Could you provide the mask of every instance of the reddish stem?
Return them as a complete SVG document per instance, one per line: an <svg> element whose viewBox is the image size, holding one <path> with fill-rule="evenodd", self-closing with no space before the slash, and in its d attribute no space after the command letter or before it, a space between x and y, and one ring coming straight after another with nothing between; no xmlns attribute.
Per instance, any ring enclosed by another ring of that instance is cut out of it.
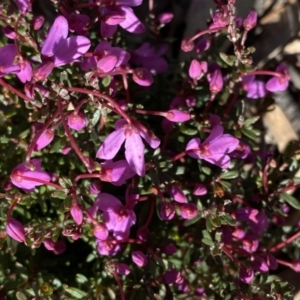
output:
<svg viewBox="0 0 300 300"><path fill-rule="evenodd" d="M1 85L6 88L10 91L18 96L24 100L30 102L33 100L31 99L13 87L9 84L5 82L1 77L0 79L0 85Z"/></svg>
<svg viewBox="0 0 300 300"><path fill-rule="evenodd" d="M187 40L190 42L191 42L200 37L203 35L208 34L215 33L215 32L227 29L227 26L223 26L225 27L220 27L208 29L202 31L192 37Z"/></svg>
<svg viewBox="0 0 300 300"><path fill-rule="evenodd" d="M253 71L242 73L241 76L259 75L266 75L275 76L280 78L283 77L283 74L277 72L264 70L256 70L258 71Z"/></svg>
<svg viewBox="0 0 300 300"><path fill-rule="evenodd" d="M113 275L118 285L120 293L121 299L121 300L125 300L125 296L122 284L118 275L116 271L115 272L114 270Z"/></svg>
<svg viewBox="0 0 300 300"><path fill-rule="evenodd" d="M286 246L292 242L299 237L300 237L300 231L296 233L286 240L276 245L271 248L270 248L269 252L275 252L280 249Z"/></svg>
<svg viewBox="0 0 300 300"><path fill-rule="evenodd" d="M45 181L41 179L29 177L27 176L19 175L17 176L22 178L20 179L22 179L35 182L44 184L55 188L60 190L64 190L66 189L61 186L57 184L50 182Z"/></svg>

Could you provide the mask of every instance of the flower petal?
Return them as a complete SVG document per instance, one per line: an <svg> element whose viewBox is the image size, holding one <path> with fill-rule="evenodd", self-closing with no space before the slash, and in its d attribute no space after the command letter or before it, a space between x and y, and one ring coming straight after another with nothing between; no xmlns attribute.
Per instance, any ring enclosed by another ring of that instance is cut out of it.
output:
<svg viewBox="0 0 300 300"><path fill-rule="evenodd" d="M96 206L98 210L107 211L116 211L120 210L123 206L120 200L118 199L114 196L110 194L104 193L100 193L97 197L95 201L94 206Z"/></svg>
<svg viewBox="0 0 300 300"><path fill-rule="evenodd" d="M117 30L117 26L119 25L109 25L102 21L100 23L100 32L102 37L105 38L113 36Z"/></svg>
<svg viewBox="0 0 300 300"><path fill-rule="evenodd" d="M122 28L132 33L139 34L144 32L145 31L145 27L144 26L139 20L136 16L133 11L130 7L121 6L120 9L125 13L126 19L125 21L119 24Z"/></svg>
<svg viewBox="0 0 300 300"><path fill-rule="evenodd" d="M224 130L223 126L219 125L217 125L213 127L211 131L209 136L208 137L203 143L203 145L205 145L212 142L213 140L217 139L223 134Z"/></svg>
<svg viewBox="0 0 300 300"><path fill-rule="evenodd" d="M145 174L144 148L145 148L141 138L139 134L132 132L131 135L126 138L125 145L125 156L128 163L133 170L140 176L144 176Z"/></svg>
<svg viewBox="0 0 300 300"><path fill-rule="evenodd" d="M213 140L210 144L209 142L209 150L214 154L225 154L233 152L237 147L239 143L239 140L236 138L228 134L225 134L223 135L217 139Z"/></svg>
<svg viewBox="0 0 300 300"><path fill-rule="evenodd" d="M212 164L216 165L222 168L228 168L230 164L230 157L228 155L220 154L214 154L211 156L207 156L201 157L205 160L211 163Z"/></svg>
<svg viewBox="0 0 300 300"><path fill-rule="evenodd" d="M201 145L201 141L200 138L195 138L191 140L190 140L186 147L186 151L190 150L194 150L199 149L200 145ZM200 153L193 152L189 152L188 155L193 158L200 159L203 157L200 154Z"/></svg>
<svg viewBox="0 0 300 300"><path fill-rule="evenodd" d="M109 159L113 159L119 150L125 139L124 129L119 129L112 132L112 133L108 135L100 147L96 155L97 158L109 160Z"/></svg>
<svg viewBox="0 0 300 300"><path fill-rule="evenodd" d="M61 42L67 38L68 32L68 23L65 17L61 16L58 16L55 20L49 31L46 39L42 47L42 48L41 52L43 56L50 57L54 55L54 50Z"/></svg>

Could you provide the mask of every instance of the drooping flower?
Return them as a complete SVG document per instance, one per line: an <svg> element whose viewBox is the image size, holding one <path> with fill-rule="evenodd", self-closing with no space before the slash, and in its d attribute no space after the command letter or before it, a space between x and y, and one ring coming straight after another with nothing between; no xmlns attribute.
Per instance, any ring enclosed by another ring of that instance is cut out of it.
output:
<svg viewBox="0 0 300 300"><path fill-rule="evenodd" d="M215 67L213 71L209 72L207 78L209 82L209 86L211 93L215 95L221 91L223 87L223 77L221 71L219 67Z"/></svg>
<svg viewBox="0 0 300 300"><path fill-rule="evenodd" d="M112 195L105 193L100 193L96 199L94 205L89 208L89 211L93 217L100 209L102 211L102 215L105 225L108 230L113 232L114 237L117 239L125 239L129 237L130 231L131 226L135 224L136 220L136 215L132 209L135 203L128 199L127 199L127 204L124 206L121 201Z"/></svg>
<svg viewBox="0 0 300 300"><path fill-rule="evenodd" d="M52 60L56 67L65 65L75 61L89 50L91 44L90 40L86 37L82 36L72 36L68 38L68 31L69 29L68 22L64 16L58 16L55 20L49 31L46 39L43 44L41 52L43 60Z"/></svg>
<svg viewBox="0 0 300 300"><path fill-rule="evenodd" d="M22 223L17 220L13 218L8 218L7 222L6 223L6 231L9 236L13 239L19 242L24 242L25 238L25 231L23 226Z"/></svg>
<svg viewBox="0 0 300 300"><path fill-rule="evenodd" d="M75 202L74 202L71 207L70 212L72 217L76 223L76 224L81 225L83 220L83 213L81 207Z"/></svg>
<svg viewBox="0 0 300 300"><path fill-rule="evenodd" d="M120 119L115 124L115 128L116 130L109 134L102 144L97 152L96 157L103 159L109 160L113 159L121 147L121 146L125 140L125 156L127 161L129 165L138 175L143 176L145 175L145 171L144 150L145 147L142 141L142 138L146 140L149 145L154 149L158 147L161 141L155 136L151 136L147 133L136 126L132 124L127 124L126 120Z"/></svg>
<svg viewBox="0 0 300 300"><path fill-rule="evenodd" d="M193 193L195 196L199 196L207 194L207 189L205 185L203 184L202 184L198 183L200 184L196 184L194 190L193 189Z"/></svg>
<svg viewBox="0 0 300 300"><path fill-rule="evenodd" d="M186 197L182 190L182 189L175 185L173 185L169 187L169 193L172 198L177 202L182 203L186 203L188 202Z"/></svg>
<svg viewBox="0 0 300 300"><path fill-rule="evenodd" d="M133 72L132 77L133 81L142 86L146 86L147 87L151 85L152 85L153 81L154 81L151 73L148 69L144 68L137 68L133 70Z"/></svg>
<svg viewBox="0 0 300 300"><path fill-rule="evenodd" d="M202 143L201 142L200 138L191 139L186 148L187 154L191 157L198 159L203 159L222 168L227 168L230 163L230 158L228 154L235 150L239 143L238 139L228 134L223 134L224 129L221 125L217 125L213 127L208 138Z"/></svg>
<svg viewBox="0 0 300 300"><path fill-rule="evenodd" d="M173 204L171 203L163 203L160 209L160 215L161 219L166 220L172 220L175 215L175 208Z"/></svg>
<svg viewBox="0 0 300 300"><path fill-rule="evenodd" d="M164 25L172 21L172 20L174 16L174 14L169 12L164 12L166 13L160 13L162 14L158 15L157 19L161 25Z"/></svg>
<svg viewBox="0 0 300 300"><path fill-rule="evenodd" d="M204 61L200 62L194 59L193 59L190 65L189 70L189 76L193 79L200 79L207 71L207 62Z"/></svg>
<svg viewBox="0 0 300 300"><path fill-rule="evenodd" d="M50 144L54 138L54 132L50 129L46 129L40 136L37 140L35 145L34 148L35 151L38 151L44 148ZM38 127L39 123L37 126Z"/></svg>
<svg viewBox="0 0 300 300"><path fill-rule="evenodd" d="M105 240L97 240L97 249L99 253L100 254L106 256L113 256L117 254L121 247L120 246L118 243L115 243L115 240L109 237Z"/></svg>
<svg viewBox="0 0 300 300"><path fill-rule="evenodd" d="M17 6L20 11L24 14L29 8L29 6L31 2L30 0L15 0Z"/></svg>
<svg viewBox="0 0 300 300"><path fill-rule="evenodd" d="M268 80L268 81L266 84L266 89L271 92L285 91L288 87L290 76L288 72L287 66L285 63L281 63L276 69L276 73L277 72L283 75L280 77L275 76Z"/></svg>
<svg viewBox="0 0 300 300"><path fill-rule="evenodd" d="M249 31L255 27L257 23L257 12L253 10L251 11L250 11L246 17L243 22L243 26L246 31Z"/></svg>
<svg viewBox="0 0 300 300"><path fill-rule="evenodd" d="M162 275L163 282L166 284L179 284L183 282L183 280L182 276L179 271L176 270L176 269L172 269L167 271Z"/></svg>
<svg viewBox="0 0 300 300"><path fill-rule="evenodd" d="M121 66L125 66L128 62L130 58L130 54L126 51L119 47L113 47L106 41L101 41L96 47L94 51L94 56L86 58L84 62L81 64L81 68L85 71L92 69L97 69L103 73L107 73L112 71Z"/></svg>
<svg viewBox="0 0 300 300"><path fill-rule="evenodd" d="M45 184L41 182L37 182L36 179L39 180L46 182L50 182L51 178L49 174L41 169L41 160L37 159L32 159L34 160L31 160L32 169L28 168L25 163L23 163L14 168L10 176L10 178L13 184L18 187L21 188L26 191L31 191L37 186L39 186Z"/></svg>
<svg viewBox="0 0 300 300"><path fill-rule="evenodd" d="M183 203L179 208L180 214L183 219L191 219L197 216L198 212L198 207L193 203Z"/></svg>
<svg viewBox="0 0 300 300"><path fill-rule="evenodd" d="M75 111L69 115L68 118L68 125L70 128L75 130L78 131L82 130L86 125L86 118L84 114L80 112Z"/></svg>
<svg viewBox="0 0 300 300"><path fill-rule="evenodd" d="M239 276L240 280L247 284L251 282L254 277L254 273L252 268L251 267L247 267L243 265L240 268L239 272Z"/></svg>
<svg viewBox="0 0 300 300"><path fill-rule="evenodd" d="M148 42L144 43L137 49L132 52L131 62L136 66L148 69L151 73L161 73L165 72L168 68L168 64L166 60L161 56L166 53L168 49L167 45L151 46Z"/></svg>
<svg viewBox="0 0 300 300"><path fill-rule="evenodd" d="M116 269L118 273L118 274L127 276L128 275L130 274L130 269L128 265L124 263L118 263L117 265L117 269Z"/></svg>
<svg viewBox="0 0 300 300"><path fill-rule="evenodd" d="M259 80L255 80L255 76L250 75L248 76L243 76L242 79L242 85L243 89L247 92L247 97L251 99L253 99L264 98L267 92L265 87L265 83L264 82Z"/></svg>

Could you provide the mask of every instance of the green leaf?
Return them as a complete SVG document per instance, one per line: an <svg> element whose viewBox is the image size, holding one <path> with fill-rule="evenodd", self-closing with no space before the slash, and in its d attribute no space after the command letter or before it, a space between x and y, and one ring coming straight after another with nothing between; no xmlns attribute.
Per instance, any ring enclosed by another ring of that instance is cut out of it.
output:
<svg viewBox="0 0 300 300"><path fill-rule="evenodd" d="M98 108L94 113L92 119L91 118L91 123L93 127L97 124L99 120L101 115L101 112Z"/></svg>
<svg viewBox="0 0 300 300"><path fill-rule="evenodd" d="M244 135L251 139L255 141L257 138L257 137L254 131L247 128L242 128L242 130L241 130Z"/></svg>
<svg viewBox="0 0 300 300"><path fill-rule="evenodd" d="M225 53L221 52L219 54L221 59L227 64L230 66L233 66L236 60L236 57L232 55L226 55Z"/></svg>
<svg viewBox="0 0 300 300"><path fill-rule="evenodd" d="M66 292L77 299L82 299L82 298L87 296L87 293L83 291L73 287L66 287L65 290Z"/></svg>
<svg viewBox="0 0 300 300"><path fill-rule="evenodd" d="M27 300L27 298L25 294L19 291L16 293L16 295L17 299L20 300Z"/></svg>
<svg viewBox="0 0 300 300"><path fill-rule="evenodd" d="M246 128L255 123L262 117L259 116L255 116L257 117L253 117L248 119L243 122L243 127L247 127Z"/></svg>
<svg viewBox="0 0 300 300"><path fill-rule="evenodd" d="M227 171L229 172L225 172L220 175L220 178L223 179L233 179L237 177L238 177L239 173L238 171Z"/></svg>
<svg viewBox="0 0 300 300"><path fill-rule="evenodd" d="M109 76L105 76L107 77L104 77L102 81L102 85L105 87L108 87L111 82L111 77Z"/></svg>
<svg viewBox="0 0 300 300"><path fill-rule="evenodd" d="M300 202L294 197L286 193L282 193L280 196L280 198L289 204L289 205L298 210L300 210Z"/></svg>

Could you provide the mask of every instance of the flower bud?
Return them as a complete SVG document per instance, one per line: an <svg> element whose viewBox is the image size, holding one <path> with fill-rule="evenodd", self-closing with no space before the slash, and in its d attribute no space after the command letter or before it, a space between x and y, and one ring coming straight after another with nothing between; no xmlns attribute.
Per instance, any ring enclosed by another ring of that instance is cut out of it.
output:
<svg viewBox="0 0 300 300"><path fill-rule="evenodd" d="M265 259L261 256L255 256L254 261L252 263L253 269L262 273L265 273L269 271L269 268L267 263Z"/></svg>
<svg viewBox="0 0 300 300"><path fill-rule="evenodd" d="M239 276L240 280L247 284L251 282L254 276L254 274L253 269L249 267L247 269L247 267L243 265L240 267Z"/></svg>
<svg viewBox="0 0 300 300"><path fill-rule="evenodd" d="M194 189L193 193L195 196L199 196L207 194L207 189L205 185L203 184L196 184Z"/></svg>
<svg viewBox="0 0 300 300"><path fill-rule="evenodd" d="M207 72L207 63L205 61L201 62L196 61L198 60L193 59L190 65L189 70L189 76L193 79L198 79L203 76L203 74Z"/></svg>
<svg viewBox="0 0 300 300"><path fill-rule="evenodd" d="M164 24L163 25L168 23L171 22L174 16L172 13L168 12L164 13L163 13L158 16L158 20L160 24Z"/></svg>
<svg viewBox="0 0 300 300"><path fill-rule="evenodd" d="M151 85L152 85L153 81L154 81L151 73L148 69L142 68L137 68L133 70L133 74L132 77L133 81L142 86L146 86L147 87Z"/></svg>
<svg viewBox="0 0 300 300"><path fill-rule="evenodd" d="M170 220L174 217L175 213L175 209L173 205L174 204L169 203L165 203L161 206L160 213L160 217L164 220Z"/></svg>
<svg viewBox="0 0 300 300"><path fill-rule="evenodd" d="M63 253L64 251L65 253L66 247L66 243L64 241L60 240L56 242L55 241L55 245L53 251L54 254L59 255Z"/></svg>
<svg viewBox="0 0 300 300"><path fill-rule="evenodd" d="M290 267L296 272L300 272L300 259L296 259L298 260L293 260Z"/></svg>
<svg viewBox="0 0 300 300"><path fill-rule="evenodd" d="M140 227L137 231L137 237L139 240L146 241L149 235L149 229L144 227Z"/></svg>
<svg viewBox="0 0 300 300"><path fill-rule="evenodd" d="M68 118L68 125L70 128L75 130L78 131L82 130L86 125L86 118L84 114L83 113L74 111L74 112L69 115Z"/></svg>
<svg viewBox="0 0 300 300"><path fill-rule="evenodd" d="M125 276L129 274L130 273L130 269L128 265L124 263L118 263L117 266L116 271L117 269L118 274L122 275L126 275Z"/></svg>
<svg viewBox="0 0 300 300"><path fill-rule="evenodd" d="M148 260L145 254L140 251L133 251L132 254L132 259L135 264L140 267L143 267L147 265L148 261Z"/></svg>
<svg viewBox="0 0 300 300"><path fill-rule="evenodd" d="M172 198L177 202L182 203L186 203L188 202L186 197L182 190L178 187L175 185L171 185L173 186L169 187L169 193Z"/></svg>
<svg viewBox="0 0 300 300"><path fill-rule="evenodd" d="M193 50L194 46L194 45L193 41L190 41L190 39L183 39L181 45L181 47L182 51L187 52L189 52Z"/></svg>
<svg viewBox="0 0 300 300"><path fill-rule="evenodd" d="M171 110L170 110L166 113L166 117L169 121L174 122L184 122L190 120L190 114L188 112L180 111L182 110L173 109Z"/></svg>
<svg viewBox="0 0 300 300"><path fill-rule="evenodd" d="M35 147L34 145L34 150L36 151L40 150L44 148L51 143L54 137L54 132L52 130L48 129L42 133L36 142Z"/></svg>
<svg viewBox="0 0 300 300"><path fill-rule="evenodd" d="M55 247L55 243L52 239L48 238L49 239L46 239L43 243L46 249L50 251L53 251Z"/></svg>
<svg viewBox="0 0 300 300"><path fill-rule="evenodd" d="M197 216L198 212L198 210L197 206L193 203L187 203L182 205L181 204L180 211L181 217L184 219L191 219Z"/></svg>
<svg viewBox="0 0 300 300"><path fill-rule="evenodd" d="M11 218L9 218L6 223L6 231L9 236L13 239L19 242L24 242L25 238L25 231L23 225L18 220Z"/></svg>
<svg viewBox="0 0 300 300"><path fill-rule="evenodd" d="M17 34L13 28L11 26L7 25L8 26L5 26L2 28L3 32L7 38L11 39L15 39L17 38Z"/></svg>
<svg viewBox="0 0 300 300"><path fill-rule="evenodd" d="M251 30L256 26L257 22L257 12L252 10L253 11L250 11L248 15L246 17L243 22L243 26L246 31L250 31Z"/></svg>
<svg viewBox="0 0 300 300"><path fill-rule="evenodd" d="M165 245L161 248L162 252L163 252L167 255L172 255L177 252L177 247L173 244L169 244Z"/></svg>
<svg viewBox="0 0 300 300"><path fill-rule="evenodd" d="M74 202L72 205L70 212L75 222L79 225L81 225L83 220L83 215L82 210L78 204Z"/></svg>
<svg viewBox="0 0 300 300"><path fill-rule="evenodd" d="M31 24L31 25L34 31L35 30L39 30L43 25L45 20L44 16L40 15L36 16L32 19Z"/></svg>
<svg viewBox="0 0 300 300"><path fill-rule="evenodd" d="M99 60L97 64L97 68L100 72L107 73L111 72L115 67L118 61L117 57L114 55L107 55Z"/></svg>
<svg viewBox="0 0 300 300"><path fill-rule="evenodd" d="M210 90L213 94L217 94L218 93L222 90L223 86L223 79L221 71L218 69L217 69L211 74L210 75L210 79L209 86Z"/></svg>
<svg viewBox="0 0 300 300"><path fill-rule="evenodd" d="M183 282L183 279L179 271L175 270L176 269L172 269L167 271L162 275L163 280L165 284L170 284L174 283L179 284Z"/></svg>

